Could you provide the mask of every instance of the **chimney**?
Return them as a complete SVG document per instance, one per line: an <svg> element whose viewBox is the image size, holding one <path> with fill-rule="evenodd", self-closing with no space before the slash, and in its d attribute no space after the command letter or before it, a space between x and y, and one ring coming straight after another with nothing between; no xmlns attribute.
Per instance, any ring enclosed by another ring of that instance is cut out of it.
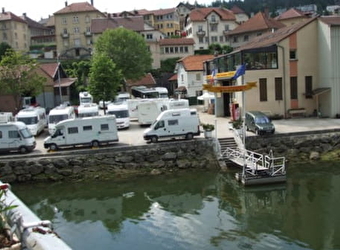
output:
<svg viewBox="0 0 340 250"><path fill-rule="evenodd" d="M26 13L23 13L23 16L26 17Z"/></svg>
<svg viewBox="0 0 340 250"><path fill-rule="evenodd" d="M269 15L269 8L267 7L265 7L264 10L265 17L267 18L271 17Z"/></svg>
<svg viewBox="0 0 340 250"><path fill-rule="evenodd" d="M95 1L91 0L91 5L94 6L94 3L93 2Z"/></svg>
<svg viewBox="0 0 340 250"><path fill-rule="evenodd" d="M67 1L65 1L65 7L69 6L68 5Z"/></svg>
<svg viewBox="0 0 340 250"><path fill-rule="evenodd" d="M2 7L2 13L5 13L5 9L6 8Z"/></svg>

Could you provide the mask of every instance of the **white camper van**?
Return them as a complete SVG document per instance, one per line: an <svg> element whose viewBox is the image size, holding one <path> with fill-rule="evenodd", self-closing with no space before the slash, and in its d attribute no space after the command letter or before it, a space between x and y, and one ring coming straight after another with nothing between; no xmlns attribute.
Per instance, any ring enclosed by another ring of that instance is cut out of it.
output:
<svg viewBox="0 0 340 250"><path fill-rule="evenodd" d="M49 112L48 121L48 126L49 134L51 135L54 133L56 124L61 121L63 120L75 118L76 117L74 107L70 106L62 105L56 107Z"/></svg>
<svg viewBox="0 0 340 250"><path fill-rule="evenodd" d="M129 128L130 124L129 110L127 104L123 103L123 104L116 105L118 104L109 104L107 108L107 114L110 115L115 115L116 119L117 127L118 129Z"/></svg>
<svg viewBox="0 0 340 250"><path fill-rule="evenodd" d="M47 121L46 112L45 108L39 107L29 107L19 111L17 115L15 117L16 121L20 121L26 124L28 128L33 136L39 135L44 129L47 125Z"/></svg>
<svg viewBox="0 0 340 250"><path fill-rule="evenodd" d="M79 101L80 105L84 104L91 103L93 102L93 98L91 94L88 92L80 92L79 95Z"/></svg>
<svg viewBox="0 0 340 250"><path fill-rule="evenodd" d="M162 98L158 99L151 99L147 101L141 102L138 105L138 123L141 125L151 125L156 119L161 112L167 109L167 101L169 100Z"/></svg>
<svg viewBox="0 0 340 250"><path fill-rule="evenodd" d="M89 145L93 147L98 147L102 143L118 142L118 137L116 121L115 116L100 116L96 117L90 117L74 119L70 119L59 122L56 126L56 130L53 135L47 137L44 141L44 147L52 150L56 150L61 147L68 146L85 145Z"/></svg>
<svg viewBox="0 0 340 250"><path fill-rule="evenodd" d="M168 92L167 88L163 87L155 87L155 89L159 94L159 98L169 98L168 93Z"/></svg>
<svg viewBox="0 0 340 250"><path fill-rule="evenodd" d="M10 122L14 121L14 117L12 112L0 112L0 123L3 123Z"/></svg>
<svg viewBox="0 0 340 250"><path fill-rule="evenodd" d="M0 151L3 152L17 151L21 153L26 153L31 151L35 148L36 142L34 137L28 129L27 125L22 122L8 122L4 123L0 123Z"/></svg>
<svg viewBox="0 0 340 250"><path fill-rule="evenodd" d="M196 109L191 109L185 108L187 109L168 110L164 111L159 115L154 123L150 127L145 130L143 135L144 139L148 141L155 142L162 138L170 138L183 137L187 139L191 139L195 136L200 136L200 126L199 117Z"/></svg>
<svg viewBox="0 0 340 250"><path fill-rule="evenodd" d="M78 106L78 117L83 118L81 117L85 117L98 116L99 114L99 106L95 103L86 103Z"/></svg>
<svg viewBox="0 0 340 250"><path fill-rule="evenodd" d="M168 105L168 109L178 109L189 108L189 101L186 99L169 99Z"/></svg>

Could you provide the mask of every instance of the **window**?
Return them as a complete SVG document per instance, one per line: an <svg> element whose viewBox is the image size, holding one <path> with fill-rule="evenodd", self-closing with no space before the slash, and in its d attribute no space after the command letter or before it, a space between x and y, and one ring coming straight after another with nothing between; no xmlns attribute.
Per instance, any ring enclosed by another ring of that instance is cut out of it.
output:
<svg viewBox="0 0 340 250"><path fill-rule="evenodd" d="M222 44L224 41L224 36L220 36L219 39L219 40Z"/></svg>
<svg viewBox="0 0 340 250"><path fill-rule="evenodd" d="M3 40L7 40L7 33L4 32L3 35Z"/></svg>
<svg viewBox="0 0 340 250"><path fill-rule="evenodd" d="M198 73L196 75L196 80L199 81L201 80L201 75L202 74Z"/></svg>
<svg viewBox="0 0 340 250"><path fill-rule="evenodd" d="M229 25L225 25L225 26L224 30L227 31L229 31L230 27L229 29Z"/></svg>
<svg viewBox="0 0 340 250"><path fill-rule="evenodd" d="M210 26L210 30L213 32L216 32L217 30L217 26L218 25L214 24Z"/></svg>
<svg viewBox="0 0 340 250"><path fill-rule="evenodd" d="M90 125L88 126L83 126L83 131L91 131L92 130L92 126Z"/></svg>
<svg viewBox="0 0 340 250"><path fill-rule="evenodd" d="M147 34L146 37L147 40L149 40L153 39L153 34Z"/></svg>
<svg viewBox="0 0 340 250"><path fill-rule="evenodd" d="M312 76L306 76L305 79L305 93L306 99L312 99L313 97L312 93L313 89L312 84Z"/></svg>
<svg viewBox="0 0 340 250"><path fill-rule="evenodd" d="M76 39L74 39L74 46L78 47L82 44L80 44L80 39L78 38Z"/></svg>
<svg viewBox="0 0 340 250"><path fill-rule="evenodd" d="M218 42L218 37L216 36L212 36L211 38L211 42L216 43Z"/></svg>
<svg viewBox="0 0 340 250"><path fill-rule="evenodd" d="M8 131L8 137L11 138L20 138L20 133L19 135L18 131Z"/></svg>
<svg viewBox="0 0 340 250"><path fill-rule="evenodd" d="M296 50L290 50L290 60L297 60Z"/></svg>
<svg viewBox="0 0 340 250"><path fill-rule="evenodd" d="M74 16L73 19L73 23L79 23L79 19L78 16Z"/></svg>
<svg viewBox="0 0 340 250"><path fill-rule="evenodd" d="M244 41L248 41L249 40L249 36L248 35L244 35Z"/></svg>
<svg viewBox="0 0 340 250"><path fill-rule="evenodd" d="M101 131L108 130L109 130L109 125L107 124L101 124Z"/></svg>
<svg viewBox="0 0 340 250"><path fill-rule="evenodd" d="M0 140L2 137L2 131L0 131Z"/></svg>
<svg viewBox="0 0 340 250"><path fill-rule="evenodd" d="M203 37L199 37L199 43L204 43L204 38Z"/></svg>
<svg viewBox="0 0 340 250"><path fill-rule="evenodd" d="M63 34L67 34L68 32L67 33L67 28L64 28L63 30Z"/></svg>
<svg viewBox="0 0 340 250"><path fill-rule="evenodd" d="M85 17L85 22L88 23L90 22L90 17L88 16Z"/></svg>
<svg viewBox="0 0 340 250"><path fill-rule="evenodd" d="M239 37L235 36L233 38L233 43L237 43L238 42L238 38Z"/></svg>
<svg viewBox="0 0 340 250"><path fill-rule="evenodd" d="M260 101L267 101L267 79L265 78L261 78L259 79L260 87L259 85L260 89L259 89L260 91Z"/></svg>
<svg viewBox="0 0 340 250"><path fill-rule="evenodd" d="M198 31L203 31L203 26L201 25L198 26Z"/></svg>
<svg viewBox="0 0 340 250"><path fill-rule="evenodd" d="M64 16L62 19L62 24L67 24L67 20Z"/></svg>
<svg viewBox="0 0 340 250"><path fill-rule="evenodd" d="M78 127L72 127L68 128L68 134L77 134L78 132Z"/></svg>
<svg viewBox="0 0 340 250"><path fill-rule="evenodd" d="M173 126L178 125L178 120L177 119L175 120L168 120L168 124L169 126Z"/></svg>
<svg viewBox="0 0 340 250"><path fill-rule="evenodd" d="M185 75L181 74L181 81L184 81L184 76Z"/></svg>
<svg viewBox="0 0 340 250"><path fill-rule="evenodd" d="M291 99L298 99L297 92L297 77L291 77L290 80L290 93Z"/></svg>
<svg viewBox="0 0 340 250"><path fill-rule="evenodd" d="M275 78L275 100L283 100L282 85L282 78Z"/></svg>
<svg viewBox="0 0 340 250"><path fill-rule="evenodd" d="M74 33L78 34L80 32L79 27L74 27Z"/></svg>
<svg viewBox="0 0 340 250"><path fill-rule="evenodd" d="M211 17L211 22L216 22L216 17L217 16L213 15Z"/></svg>

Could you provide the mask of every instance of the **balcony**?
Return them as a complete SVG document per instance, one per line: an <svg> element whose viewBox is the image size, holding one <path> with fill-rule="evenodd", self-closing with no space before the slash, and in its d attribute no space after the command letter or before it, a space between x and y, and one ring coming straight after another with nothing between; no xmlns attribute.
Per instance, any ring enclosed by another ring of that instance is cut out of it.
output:
<svg viewBox="0 0 340 250"><path fill-rule="evenodd" d="M93 34L89 31L85 31L87 32L84 32L84 35L87 37L91 37L92 35Z"/></svg>
<svg viewBox="0 0 340 250"><path fill-rule="evenodd" d="M202 30L198 30L200 31L197 31L197 36L202 37L206 35L206 32Z"/></svg>
<svg viewBox="0 0 340 250"><path fill-rule="evenodd" d="M61 33L61 37L64 38L69 38L69 33Z"/></svg>
<svg viewBox="0 0 340 250"><path fill-rule="evenodd" d="M218 20L214 19L212 19L208 22L211 24L218 24Z"/></svg>

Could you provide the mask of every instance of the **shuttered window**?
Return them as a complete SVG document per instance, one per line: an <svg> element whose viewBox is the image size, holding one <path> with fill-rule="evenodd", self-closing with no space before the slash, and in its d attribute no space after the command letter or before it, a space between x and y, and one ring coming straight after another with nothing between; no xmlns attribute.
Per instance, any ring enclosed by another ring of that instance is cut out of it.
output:
<svg viewBox="0 0 340 250"><path fill-rule="evenodd" d="M265 78L261 78L259 79L260 87L260 101L267 101L267 79Z"/></svg>
<svg viewBox="0 0 340 250"><path fill-rule="evenodd" d="M275 100L283 100L282 83L283 85L282 81L282 78L275 78Z"/></svg>
<svg viewBox="0 0 340 250"><path fill-rule="evenodd" d="M297 90L298 92L297 83L297 77L291 77L290 80L290 95L292 100L295 100L293 99L297 100L298 98Z"/></svg>

